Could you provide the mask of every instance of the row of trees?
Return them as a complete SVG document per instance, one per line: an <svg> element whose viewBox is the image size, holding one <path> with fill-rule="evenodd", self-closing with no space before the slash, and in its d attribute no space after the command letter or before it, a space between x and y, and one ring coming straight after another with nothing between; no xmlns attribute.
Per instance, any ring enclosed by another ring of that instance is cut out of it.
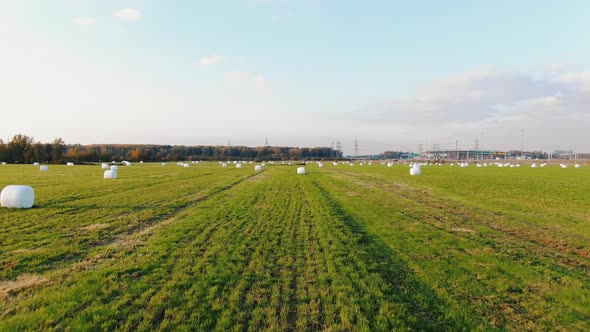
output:
<svg viewBox="0 0 590 332"><path fill-rule="evenodd" d="M305 148L281 147L211 146L183 146L161 145L126 145L114 144L92 145L82 145L78 144L66 145L61 138L57 138L51 143L34 142L33 138L20 134L15 136L6 143L0 139L0 161L5 161L11 163L29 163L36 162L54 163L75 162L118 161L126 160L133 161L163 161L196 160L282 160L342 158L342 153L327 147Z"/></svg>
<svg viewBox="0 0 590 332"><path fill-rule="evenodd" d="M6 143L0 138L0 161L3 161L13 163L31 163L37 161L58 163L63 161L66 150L66 146L61 138L57 138L51 143L34 142L34 138L25 135L20 134L16 135Z"/></svg>

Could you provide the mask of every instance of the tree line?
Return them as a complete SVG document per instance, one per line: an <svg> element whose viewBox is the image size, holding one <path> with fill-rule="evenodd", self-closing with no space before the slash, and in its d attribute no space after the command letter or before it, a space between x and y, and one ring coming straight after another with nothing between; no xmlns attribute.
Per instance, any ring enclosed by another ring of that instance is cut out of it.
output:
<svg viewBox="0 0 590 332"><path fill-rule="evenodd" d="M236 146L187 146L165 145L113 144L96 144L92 145L70 144L65 144L61 138L57 138L51 143L35 142L33 138L19 133L6 142L0 139L0 162L15 163L31 163L35 162L48 163L114 161L168 161L191 160L299 160L342 159L342 152L328 147L301 148L297 147L276 147L272 146L258 147Z"/></svg>

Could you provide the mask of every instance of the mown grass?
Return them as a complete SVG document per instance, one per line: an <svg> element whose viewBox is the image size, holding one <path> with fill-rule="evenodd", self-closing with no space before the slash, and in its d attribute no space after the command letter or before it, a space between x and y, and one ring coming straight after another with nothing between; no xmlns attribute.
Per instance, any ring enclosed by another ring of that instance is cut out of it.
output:
<svg viewBox="0 0 590 332"><path fill-rule="evenodd" d="M295 166L269 166L257 174L249 164L242 169L222 168L215 164L200 164L187 168L146 164L120 168L120 179L103 180L98 166L52 167L46 174L31 166L1 166L0 186L16 183L33 185L37 195L36 207L30 210L0 209L0 330L94 329L101 330L337 330L588 330L590 318L590 222L589 169L514 169L427 167L419 177L409 177L407 167L364 166L319 168L309 164L307 176L295 176Z"/></svg>

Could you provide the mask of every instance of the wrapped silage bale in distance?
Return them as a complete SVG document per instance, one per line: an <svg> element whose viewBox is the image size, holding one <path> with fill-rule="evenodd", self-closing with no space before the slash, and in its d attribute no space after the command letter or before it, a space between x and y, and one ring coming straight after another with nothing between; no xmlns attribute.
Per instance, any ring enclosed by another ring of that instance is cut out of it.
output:
<svg viewBox="0 0 590 332"><path fill-rule="evenodd" d="M118 171L118 166L116 165L111 165L110 168L110 170Z"/></svg>
<svg viewBox="0 0 590 332"><path fill-rule="evenodd" d="M161 163L161 166L166 166L168 164L164 163Z"/></svg>
<svg viewBox="0 0 590 332"><path fill-rule="evenodd" d="M566 168L568 168L568 165L566 164L562 164L561 167L565 169Z"/></svg>
<svg viewBox="0 0 590 332"><path fill-rule="evenodd" d="M300 174L302 175L306 174L306 170L305 167L298 167L297 170L297 174L300 175Z"/></svg>
<svg viewBox="0 0 590 332"><path fill-rule="evenodd" d="M337 162L333 162L333 166L338 166L338 163Z"/></svg>
<svg viewBox="0 0 590 332"><path fill-rule="evenodd" d="M6 165L6 162L2 162L2 165Z"/></svg>
<svg viewBox="0 0 590 332"><path fill-rule="evenodd" d="M318 163L318 167L322 168L323 167L323 163Z"/></svg>
<svg viewBox="0 0 590 332"><path fill-rule="evenodd" d="M260 165L255 165L255 172L259 172L262 171L262 166Z"/></svg>
<svg viewBox="0 0 590 332"><path fill-rule="evenodd" d="M74 163L73 162L69 162L65 165L70 166L74 166Z"/></svg>
<svg viewBox="0 0 590 332"><path fill-rule="evenodd" d="M143 161L140 161L140 164L143 164Z"/></svg>
<svg viewBox="0 0 590 332"><path fill-rule="evenodd" d="M188 163L186 163L182 166L185 168L189 168L190 166L190 164Z"/></svg>
<svg viewBox="0 0 590 332"><path fill-rule="evenodd" d="M421 168L419 164L415 164L411 169L410 167L410 175L421 175Z"/></svg>
<svg viewBox="0 0 590 332"><path fill-rule="evenodd" d="M227 167L227 163L221 163L221 167Z"/></svg>
<svg viewBox="0 0 590 332"><path fill-rule="evenodd" d="M545 163L543 163L539 166L543 168L546 167L547 164Z"/></svg>
<svg viewBox="0 0 590 332"><path fill-rule="evenodd" d="M236 163L236 168L242 168L242 164L240 163Z"/></svg>
<svg viewBox="0 0 590 332"><path fill-rule="evenodd" d="M48 166L44 165L40 166L40 171L44 172L47 171L48 171Z"/></svg>
<svg viewBox="0 0 590 332"><path fill-rule="evenodd" d="M30 208L34 205L35 195L33 188L29 186L23 185L9 185L4 188L0 194L0 206L8 208Z"/></svg>
<svg viewBox="0 0 590 332"><path fill-rule="evenodd" d="M116 179L118 175L116 170L111 170L113 169L104 171L104 175L103 178L106 179Z"/></svg>
<svg viewBox="0 0 590 332"><path fill-rule="evenodd" d="M535 163L534 162L531 166L531 168L536 168L539 166Z"/></svg>
<svg viewBox="0 0 590 332"><path fill-rule="evenodd" d="M574 168L575 166L575 168L579 168L582 166L579 164L575 164Z"/></svg>
<svg viewBox="0 0 590 332"><path fill-rule="evenodd" d="M111 168L110 167L107 163L102 163L101 167L103 170L107 170Z"/></svg>
<svg viewBox="0 0 590 332"><path fill-rule="evenodd" d="M39 162L34 162L33 165L35 166L39 166Z"/></svg>

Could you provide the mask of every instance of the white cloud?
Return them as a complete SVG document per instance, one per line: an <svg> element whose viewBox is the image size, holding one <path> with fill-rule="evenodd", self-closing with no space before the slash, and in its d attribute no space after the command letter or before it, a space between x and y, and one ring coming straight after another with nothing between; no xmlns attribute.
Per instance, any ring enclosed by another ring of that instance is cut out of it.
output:
<svg viewBox="0 0 590 332"><path fill-rule="evenodd" d="M225 59L225 57L221 55L214 55L210 56L202 57L199 61L200 64L205 67L208 67L216 65L224 61Z"/></svg>
<svg viewBox="0 0 590 332"><path fill-rule="evenodd" d="M142 12L137 9L131 8L123 8L125 9L120 9L113 12L114 16L124 20L132 21L136 21L137 20L141 17L141 13Z"/></svg>
<svg viewBox="0 0 590 332"><path fill-rule="evenodd" d="M82 26L90 26L95 24L96 23L96 19L89 17L78 17L73 20L75 24Z"/></svg>
<svg viewBox="0 0 590 332"><path fill-rule="evenodd" d="M565 73L548 77L537 73L527 73L489 69L472 71L453 76L431 83L418 90L411 96L395 99L385 99L368 104L350 113L348 117L368 126L387 124L394 126L405 126L414 132L407 137L433 137L444 141L446 136L466 135L471 142L482 130L490 130L486 138L494 142L495 147L515 148L513 141L521 128L526 128L529 139L540 147L548 148L560 144L564 146L590 147L580 138L586 135L590 110L590 72L574 71L563 66L554 67Z"/></svg>

